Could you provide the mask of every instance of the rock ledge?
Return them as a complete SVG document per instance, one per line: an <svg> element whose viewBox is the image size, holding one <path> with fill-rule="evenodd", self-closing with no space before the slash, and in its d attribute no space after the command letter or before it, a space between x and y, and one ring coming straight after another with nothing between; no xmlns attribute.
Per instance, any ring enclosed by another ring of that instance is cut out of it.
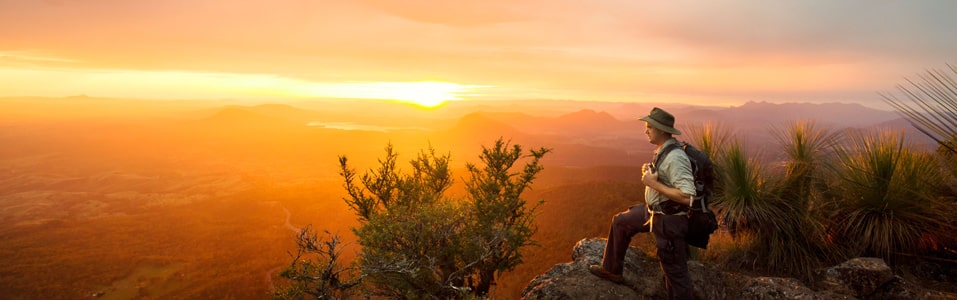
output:
<svg viewBox="0 0 957 300"><path fill-rule="evenodd" d="M923 290L895 275L887 264L879 258L854 258L843 263L817 272L819 281L814 283L816 290L794 278L765 277L751 277L719 270L716 266L689 260L688 265L694 286L696 299L909 299L957 299L957 295ZM636 248L631 248L627 253L625 263L625 284L616 284L599 278L589 273L587 265L599 263L606 243L605 239L592 238L579 241L573 249L571 262L556 265L550 270L534 278L522 293L524 299L665 299L661 272L656 258L648 255Z"/></svg>

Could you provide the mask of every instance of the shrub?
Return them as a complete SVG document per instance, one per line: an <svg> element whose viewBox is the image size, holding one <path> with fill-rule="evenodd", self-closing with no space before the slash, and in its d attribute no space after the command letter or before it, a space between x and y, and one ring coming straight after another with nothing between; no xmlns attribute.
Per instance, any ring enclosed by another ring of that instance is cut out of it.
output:
<svg viewBox="0 0 957 300"><path fill-rule="evenodd" d="M484 147L480 158L482 165L467 164L470 176L466 183L467 199L454 199L444 194L453 183L449 165L449 155L436 155L435 150L423 151L411 162L412 172L406 175L397 168L397 155L390 144L377 168L358 177L345 156L339 158L345 188L349 196L344 199L360 220L360 225L354 231L362 248L357 262L374 294L394 298L436 298L445 299L487 295L497 276L523 262L521 249L534 243L531 237L537 229L533 221L537 205L528 205L521 195L531 184L542 168L539 160L550 150L543 148L523 153L522 148L499 139L491 148ZM514 171L513 167L523 158L529 158L520 171Z"/></svg>

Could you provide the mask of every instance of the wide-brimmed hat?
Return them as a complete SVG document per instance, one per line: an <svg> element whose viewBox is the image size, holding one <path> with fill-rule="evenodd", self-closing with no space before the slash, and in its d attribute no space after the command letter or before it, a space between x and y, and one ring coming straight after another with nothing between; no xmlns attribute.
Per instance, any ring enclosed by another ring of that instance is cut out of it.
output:
<svg viewBox="0 0 957 300"><path fill-rule="evenodd" d="M674 128L675 119L673 115L658 107L654 107L651 111L649 115L638 119L647 122L657 129L670 133L674 135L679 135L682 133L680 131Z"/></svg>

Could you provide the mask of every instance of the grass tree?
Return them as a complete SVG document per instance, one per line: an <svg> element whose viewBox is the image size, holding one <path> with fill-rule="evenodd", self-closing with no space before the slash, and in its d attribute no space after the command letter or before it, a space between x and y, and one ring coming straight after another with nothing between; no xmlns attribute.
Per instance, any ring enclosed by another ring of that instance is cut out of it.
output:
<svg viewBox="0 0 957 300"><path fill-rule="evenodd" d="M708 155L713 161L718 155L723 153L719 149L725 149L725 146L731 141L731 133L726 128L714 123L707 123L705 124L690 126L687 130L691 139L690 143L694 145L700 150Z"/></svg>
<svg viewBox="0 0 957 300"><path fill-rule="evenodd" d="M907 117L911 124L923 133L934 140L942 147L957 155L957 67L948 64L945 70L938 69L930 70L918 75L919 80L904 79L908 83L897 86L898 93L880 93L886 102Z"/></svg>
<svg viewBox="0 0 957 300"><path fill-rule="evenodd" d="M829 152L833 147L837 137L835 133L818 126L815 122L807 120L800 120L789 123L786 127L772 130L774 136L782 147L786 156L784 163L783 178L780 194L783 199L792 203L794 207L805 212L816 209L816 201L824 192L825 180L823 174L828 163Z"/></svg>
<svg viewBox="0 0 957 300"><path fill-rule="evenodd" d="M712 160L712 170L715 175L713 179L714 183L715 195L721 194L724 186L721 182L722 178L724 162L722 159L727 153L727 146L731 141L731 132L720 125L713 123L708 123L704 124L688 126L687 130L690 139L690 143L703 152Z"/></svg>
<svg viewBox="0 0 957 300"><path fill-rule="evenodd" d="M777 132L777 138L788 154L783 172L775 173L747 154L740 141L732 139L726 130L712 124L688 129L693 139L714 160L716 179L716 196L715 210L734 241L743 245L736 250L744 253L729 253L727 262L749 267L762 267L777 273L808 278L819 264L824 247L820 242L823 230L819 221L808 214L810 201L824 181L819 175L824 153L833 135L809 122L794 122L788 127Z"/></svg>
<svg viewBox="0 0 957 300"><path fill-rule="evenodd" d="M833 183L836 199L829 208L832 213L828 227L833 240L843 244L851 255L863 255L876 256L892 262L898 254L918 254L939 247L941 240L953 240L954 228L951 221L954 211L953 207L938 195L942 173L936 158L930 153L905 145L902 132L882 130L874 132L861 131L848 133L847 143L836 146L838 160L834 166L835 175Z"/></svg>
<svg viewBox="0 0 957 300"><path fill-rule="evenodd" d="M775 185L777 198L784 214L779 231L768 237L768 256L773 263L805 278L812 276L813 269L823 261L831 261L840 253L833 250L825 241L825 228L823 222L825 211L822 204L828 193L826 186L826 174L829 156L837 135L811 121L799 120L788 123L787 127L775 129L772 132L786 154L783 167Z"/></svg>
<svg viewBox="0 0 957 300"><path fill-rule="evenodd" d="M743 249L745 255L737 255L728 262L751 267L762 267L784 273L795 273L789 263L795 260L782 250L786 250L785 245L793 239L793 234L799 225L791 221L788 214L789 208L787 203L781 200L776 193L776 181L772 179L766 169L755 160L748 156L739 141L733 140L713 158L716 166L716 181L719 186L714 207L716 214L731 235L732 239L745 245Z"/></svg>
<svg viewBox="0 0 957 300"><path fill-rule="evenodd" d="M740 232L764 232L773 229L765 227L781 217L781 212L775 204L775 196L768 180L763 166L748 156L739 141L731 141L721 154L715 157L714 162L721 171L716 173L716 181L721 184L720 193L716 194L715 209L719 217L733 236Z"/></svg>
<svg viewBox="0 0 957 300"><path fill-rule="evenodd" d="M905 79L906 83L898 85L896 93L886 92L880 94L885 100L889 104L906 117L911 124L925 135L936 141L938 145L937 151L948 171L948 182L946 187L951 199L957 199L957 66L947 64L947 68L928 70L924 73L918 75L918 80Z"/></svg>

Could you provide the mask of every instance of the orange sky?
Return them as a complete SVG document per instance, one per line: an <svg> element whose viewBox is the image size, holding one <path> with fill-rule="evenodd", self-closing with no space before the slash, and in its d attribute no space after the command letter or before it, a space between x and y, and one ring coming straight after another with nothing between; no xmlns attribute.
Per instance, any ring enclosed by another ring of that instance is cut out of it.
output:
<svg viewBox="0 0 957 300"><path fill-rule="evenodd" d="M0 1L0 96L67 96L81 94L101 97L274 99L286 97L335 97L376 98L391 94L407 98L506 99L562 99L651 102L676 101L724 105L754 101L840 102L881 103L877 94L924 70L957 62L956 19L948 15L957 9L954 1L749 1L493 0L484 1L358 0L175 0L153 1L107 0Z"/></svg>

